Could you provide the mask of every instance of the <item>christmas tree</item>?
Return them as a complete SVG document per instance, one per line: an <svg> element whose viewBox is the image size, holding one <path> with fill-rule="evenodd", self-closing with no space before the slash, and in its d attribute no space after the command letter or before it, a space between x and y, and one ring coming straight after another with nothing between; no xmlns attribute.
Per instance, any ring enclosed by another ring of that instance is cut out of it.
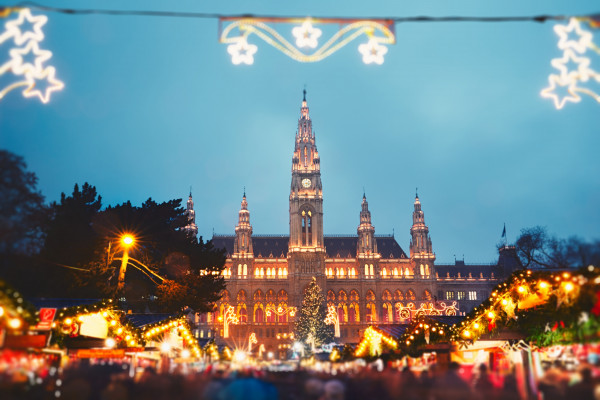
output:
<svg viewBox="0 0 600 400"><path fill-rule="evenodd" d="M325 324L325 321L327 309L325 303L325 299L321 289L317 283L314 277L305 290L303 296L302 305L299 317L295 325L295 336L300 341L309 349L313 349L325 343L329 343L333 341L333 326Z"/></svg>

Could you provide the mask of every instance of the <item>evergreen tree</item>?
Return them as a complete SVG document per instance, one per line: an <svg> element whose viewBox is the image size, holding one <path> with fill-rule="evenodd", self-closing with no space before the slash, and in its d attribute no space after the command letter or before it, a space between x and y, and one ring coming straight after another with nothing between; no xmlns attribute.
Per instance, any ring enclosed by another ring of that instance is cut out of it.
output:
<svg viewBox="0 0 600 400"><path fill-rule="evenodd" d="M314 277L305 290L303 296L302 305L299 317L295 325L295 336L300 341L304 343L306 348L311 349L333 341L333 326L325 324L325 320L327 312L324 296Z"/></svg>

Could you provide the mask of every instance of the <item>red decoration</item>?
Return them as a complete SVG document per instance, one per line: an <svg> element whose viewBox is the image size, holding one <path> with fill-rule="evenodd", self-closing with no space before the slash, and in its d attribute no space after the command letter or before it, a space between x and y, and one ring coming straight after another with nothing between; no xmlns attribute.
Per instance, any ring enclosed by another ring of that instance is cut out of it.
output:
<svg viewBox="0 0 600 400"><path fill-rule="evenodd" d="M600 316L600 292L599 290L596 294L597 301L593 308L592 307L591 311L595 316Z"/></svg>
<svg viewBox="0 0 600 400"><path fill-rule="evenodd" d="M564 322L562 321L558 321L560 322L556 322L552 329L552 332L556 331L556 330L559 326L559 324L561 328L565 328Z"/></svg>

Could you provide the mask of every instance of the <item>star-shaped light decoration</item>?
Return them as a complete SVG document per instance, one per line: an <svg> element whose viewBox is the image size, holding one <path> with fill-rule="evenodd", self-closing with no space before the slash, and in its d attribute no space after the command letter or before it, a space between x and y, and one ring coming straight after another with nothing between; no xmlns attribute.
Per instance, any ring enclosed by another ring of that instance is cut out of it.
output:
<svg viewBox="0 0 600 400"><path fill-rule="evenodd" d="M548 323L546 323L544 330L544 332L550 332L551 330L550 324Z"/></svg>
<svg viewBox="0 0 600 400"><path fill-rule="evenodd" d="M561 109L568 101L576 103L581 101L581 97L576 93L577 87L576 82L571 79L561 77L560 75L551 74L549 77L549 86L541 91L541 96L545 98L549 98L553 100L556 108ZM568 87L568 95L561 98L560 94L555 93L557 86L562 87Z"/></svg>
<svg viewBox="0 0 600 400"><path fill-rule="evenodd" d="M509 319L516 319L515 316L515 311L516 305L512 299L513 298L509 298L507 299L503 299L501 303L503 311L504 311Z"/></svg>
<svg viewBox="0 0 600 400"><path fill-rule="evenodd" d="M317 39L321 36L322 32L321 30L312 26L310 20L306 20L301 26L293 28L292 31L293 36L296 38L296 45L301 48L306 47L312 48L316 48L318 44Z"/></svg>
<svg viewBox="0 0 600 400"><path fill-rule="evenodd" d="M589 321L589 313L587 312L581 312L580 316L579 317L578 322L581 326Z"/></svg>
<svg viewBox="0 0 600 400"><path fill-rule="evenodd" d="M230 44L227 49L228 53L232 56L232 63L236 65L243 63L248 65L252 65L254 61L253 55L257 52L257 46L252 44L248 44L246 37L242 36L233 41L235 43Z"/></svg>
<svg viewBox="0 0 600 400"><path fill-rule="evenodd" d="M588 80L591 76L596 75L594 71L590 69L590 59L586 57L578 57L572 49L569 48L565 50L562 58L556 58L551 61L551 65L560 71L560 75L563 79L572 80L580 80L584 82ZM577 65L577 69L569 71L568 67L567 65L570 61Z"/></svg>
<svg viewBox="0 0 600 400"><path fill-rule="evenodd" d="M593 34L590 32L583 30L579 22L576 18L571 18L568 25L555 25L554 29L560 39L559 40L558 47L562 50L569 48L574 48L577 52L582 53L586 52L587 48L591 46ZM576 40L569 40L569 33L573 32L574 30L578 37Z"/></svg>
<svg viewBox="0 0 600 400"><path fill-rule="evenodd" d="M0 37L0 43L10 37L12 37L16 45L20 46L21 45L29 40L41 41L44 39L44 35L42 31L42 26L46 24L48 18L44 15L32 16L29 8L23 8L19 13L19 15L17 19L9 21L5 24L6 31ZM21 26L26 20L33 25L33 30L24 32L21 31Z"/></svg>
<svg viewBox="0 0 600 400"><path fill-rule="evenodd" d="M9 51L12 61L12 69L15 74L19 75L29 72L41 74L44 68L43 63L52 57L52 52L47 50L42 50L40 49L37 41L30 40L24 48L14 48ZM33 53L35 57L33 64L23 62L23 56L29 53Z"/></svg>
<svg viewBox="0 0 600 400"><path fill-rule="evenodd" d="M33 78L36 80L47 80L48 84L44 90L35 89L35 81L23 91L23 95L28 98L31 97L38 96L43 103L48 103L52 92L60 90L64 88L64 83L61 81L56 79L55 76L56 71L54 67L48 66L43 71L37 72L29 72L25 74L26 78Z"/></svg>
<svg viewBox="0 0 600 400"><path fill-rule="evenodd" d="M374 38L370 38L368 43L359 45L358 50L363 56L363 62L366 64L377 63L375 64L381 65L384 61L384 56L388 51L387 47L379 44L379 42Z"/></svg>

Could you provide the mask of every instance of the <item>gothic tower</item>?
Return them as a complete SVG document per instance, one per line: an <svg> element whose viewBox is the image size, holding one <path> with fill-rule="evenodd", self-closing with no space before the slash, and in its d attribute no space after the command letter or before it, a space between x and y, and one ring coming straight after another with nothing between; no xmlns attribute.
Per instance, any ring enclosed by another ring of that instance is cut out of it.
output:
<svg viewBox="0 0 600 400"><path fill-rule="evenodd" d="M423 211L421 209L421 204L417 193L414 204L413 219L413 224L410 230L411 235L410 252L411 259L414 261L415 267L415 275L424 278L432 278L434 274L433 271L433 264L435 260L435 255L432 250L432 243L428 232L428 228L425 224Z"/></svg>
<svg viewBox="0 0 600 400"><path fill-rule="evenodd" d="M191 190L188 198L187 203L185 214L187 218L187 225L183 229L187 234L190 237L196 238L198 233L198 228L195 222L195 216L194 205Z"/></svg>
<svg viewBox="0 0 600 400"><path fill-rule="evenodd" d="M357 230L358 236L358 257L365 257L377 253L377 246L374 235L375 229L371 222L371 216L365 194L363 194L360 216L360 224Z"/></svg>
<svg viewBox="0 0 600 400"><path fill-rule="evenodd" d="M304 96L301 109L301 114L298 124L298 130L296 134L295 146L292 161L292 175L289 202L290 231L289 252L324 252L323 225L323 205L322 188L320 172L320 160L316 145L315 135L312 130L312 125L306 100L306 90Z"/></svg>
<svg viewBox="0 0 600 400"><path fill-rule="evenodd" d="M234 252L238 257L249 258L253 258L252 236L252 227L249 220L250 218L250 214L247 207L248 203L247 203L245 191L244 193L239 214L238 223L235 228L236 238L234 244Z"/></svg>

